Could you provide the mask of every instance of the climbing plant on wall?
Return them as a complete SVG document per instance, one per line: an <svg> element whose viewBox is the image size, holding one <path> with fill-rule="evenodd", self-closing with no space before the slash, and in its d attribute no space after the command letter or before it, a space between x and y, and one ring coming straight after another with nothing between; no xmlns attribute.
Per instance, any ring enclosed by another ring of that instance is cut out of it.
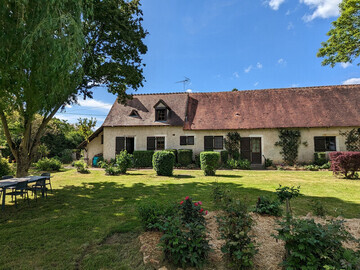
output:
<svg viewBox="0 0 360 270"><path fill-rule="evenodd" d="M349 131L341 132L340 133L341 135L345 137L345 143L347 151L360 151L360 128L355 128Z"/></svg>
<svg viewBox="0 0 360 270"><path fill-rule="evenodd" d="M230 132L226 135L225 142L225 148L229 153L229 154L232 159L239 159L240 155L240 143L241 137L239 133L237 132Z"/></svg>
<svg viewBox="0 0 360 270"><path fill-rule="evenodd" d="M279 141L276 142L275 145L281 147L282 149L280 152L283 158L284 162L288 164L289 165L294 165L297 159L298 155L298 149L301 142L300 137L301 139L301 133L299 130L289 129L279 129Z"/></svg>

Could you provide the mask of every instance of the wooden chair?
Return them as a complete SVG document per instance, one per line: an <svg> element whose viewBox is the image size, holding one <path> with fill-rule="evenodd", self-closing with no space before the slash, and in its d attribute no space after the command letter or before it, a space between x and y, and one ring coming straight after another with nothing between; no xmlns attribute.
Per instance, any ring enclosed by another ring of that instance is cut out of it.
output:
<svg viewBox="0 0 360 270"><path fill-rule="evenodd" d="M45 185L49 185L50 187L51 192L53 192L50 178L51 178L50 173L42 173L41 176L48 176L48 178L46 178Z"/></svg>
<svg viewBox="0 0 360 270"><path fill-rule="evenodd" d="M46 195L46 199L47 197L47 192L48 188L46 186L46 179L40 179L42 180L37 180L35 184L30 187L29 190L31 190L37 202L37 192L41 192L41 193Z"/></svg>

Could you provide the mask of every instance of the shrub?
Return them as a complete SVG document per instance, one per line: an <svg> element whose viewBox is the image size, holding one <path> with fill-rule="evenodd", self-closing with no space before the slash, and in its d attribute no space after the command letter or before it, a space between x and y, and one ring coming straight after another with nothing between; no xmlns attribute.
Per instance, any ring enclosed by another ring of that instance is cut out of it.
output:
<svg viewBox="0 0 360 270"><path fill-rule="evenodd" d="M360 171L360 152L333 152L329 154L331 162L331 168L334 174L337 175L343 175L344 177L349 179L358 177L357 176L356 171Z"/></svg>
<svg viewBox="0 0 360 270"><path fill-rule="evenodd" d="M134 163L134 167L152 167L152 160L154 153L154 151L146 150L148 151L134 151L133 154Z"/></svg>
<svg viewBox="0 0 360 270"><path fill-rule="evenodd" d="M281 203L285 202L286 204L286 213L289 214L292 212L290 204L290 200L297 197L301 195L300 190L300 186L296 187L290 187L284 186L283 188L280 184L279 186L280 187L276 189L276 193L278 198Z"/></svg>
<svg viewBox="0 0 360 270"><path fill-rule="evenodd" d="M216 206L219 208L223 206L226 206L229 202L233 201L232 200L230 196L230 191L228 190L216 183L212 189L212 198L215 205Z"/></svg>
<svg viewBox="0 0 360 270"><path fill-rule="evenodd" d="M164 234L161 239L161 243L162 249L167 259L175 265L185 268L186 266L201 267L205 262L209 252L210 248L208 241L206 238L206 230L204 225L200 223L187 223L184 225L180 217L174 217L176 218L168 217L164 225Z"/></svg>
<svg viewBox="0 0 360 270"><path fill-rule="evenodd" d="M328 161L328 159L326 157L326 153L324 152L317 152L315 153L314 154L314 164L320 166L321 166L327 163Z"/></svg>
<svg viewBox="0 0 360 270"><path fill-rule="evenodd" d="M265 161L265 168L267 168L273 166L273 160L266 158Z"/></svg>
<svg viewBox="0 0 360 270"><path fill-rule="evenodd" d="M226 150L222 150L221 152L220 150L221 162L223 165L227 165L227 164L229 157L229 152Z"/></svg>
<svg viewBox="0 0 360 270"><path fill-rule="evenodd" d="M42 158L44 159L40 159L37 163L35 163L36 168L41 171L58 171L60 170L62 165L61 161L56 158Z"/></svg>
<svg viewBox="0 0 360 270"><path fill-rule="evenodd" d="M185 150L186 149L181 149L177 151L178 158L178 162L181 166L185 167L191 164L193 160L192 158L193 154L193 151L189 149Z"/></svg>
<svg viewBox="0 0 360 270"><path fill-rule="evenodd" d="M277 216L281 216L282 212L282 210L280 207L281 203L279 201L273 200L266 196L259 196L257 201L255 211L253 211L262 215L268 215Z"/></svg>
<svg viewBox="0 0 360 270"><path fill-rule="evenodd" d="M219 163L220 155L218 152L201 152L200 154L200 158L201 168L204 172L204 175L207 176L214 176Z"/></svg>
<svg viewBox="0 0 360 270"><path fill-rule="evenodd" d="M236 200L230 202L225 209L226 214L218 218L221 238L225 240L225 243L222 248L222 252L228 255L233 267L237 269L245 269L253 267L253 258L257 251L251 235L251 228L253 224L253 221L247 210L247 206L240 201Z"/></svg>
<svg viewBox="0 0 360 270"><path fill-rule="evenodd" d="M229 132L224 140L225 148L232 159L238 160L240 157L240 145L241 137L239 133L237 132Z"/></svg>
<svg viewBox="0 0 360 270"><path fill-rule="evenodd" d="M321 168L317 165L308 165L304 167L305 169L306 170L313 171L317 171Z"/></svg>
<svg viewBox="0 0 360 270"><path fill-rule="evenodd" d="M153 167L157 174L157 175L162 176L172 176L173 174L173 169L175 161L175 157L174 153L167 151L157 151L153 156Z"/></svg>
<svg viewBox="0 0 360 270"><path fill-rule="evenodd" d="M227 166L229 168L234 169L249 170L251 168L251 164L249 160L245 159L236 160L234 159L230 159L229 161L228 159Z"/></svg>
<svg viewBox="0 0 360 270"><path fill-rule="evenodd" d="M8 160L4 158L0 158L0 177L4 176L5 175L9 175L13 172L12 171L9 164Z"/></svg>
<svg viewBox="0 0 360 270"><path fill-rule="evenodd" d="M59 153L59 157L61 162L65 164L69 164L72 163L73 160L72 155L72 150L70 149L65 149Z"/></svg>
<svg viewBox="0 0 360 270"><path fill-rule="evenodd" d="M315 223L314 220L293 219L291 218L284 222L280 222L281 227L277 229L278 235L274 237L284 241L287 255L283 263L286 269L321 269L325 266L329 269L358 269L360 262L360 252L356 253L350 249L346 249L342 246L342 242L354 240L351 236L345 229L342 221L331 221L327 224L323 225Z"/></svg>
<svg viewBox="0 0 360 270"><path fill-rule="evenodd" d="M117 166L116 166L109 164L105 169L105 171L107 175L116 176L121 174L121 169Z"/></svg>
<svg viewBox="0 0 360 270"><path fill-rule="evenodd" d="M326 211L324 205L318 200L313 200L311 206L312 209L314 214L317 216L324 217L326 215Z"/></svg>
<svg viewBox="0 0 360 270"><path fill-rule="evenodd" d="M199 169L201 167L200 160L200 154L195 154L195 164Z"/></svg>
<svg viewBox="0 0 360 270"><path fill-rule="evenodd" d="M169 217L173 217L176 213L176 209L175 204L168 204L162 203L152 200L141 201L137 206L137 212L144 230L149 231L160 231L164 230L164 224L168 216Z"/></svg>
<svg viewBox="0 0 360 270"><path fill-rule="evenodd" d="M330 169L331 168L331 164L332 163L328 162L326 163L321 166L320 165L320 169Z"/></svg>
<svg viewBox="0 0 360 270"><path fill-rule="evenodd" d="M127 170L127 169L131 167L133 162L133 156L130 154L125 150L123 150L117 155L116 156L115 161L115 165L117 165L120 170L121 175L122 174L125 174Z"/></svg>
<svg viewBox="0 0 360 270"><path fill-rule="evenodd" d="M179 163L178 160L178 150L176 149L166 149L166 151L172 152L175 156L175 164Z"/></svg>
<svg viewBox="0 0 360 270"><path fill-rule="evenodd" d="M87 174L90 173L89 168L88 170L88 166L85 162L81 161L77 161L74 163L74 167L76 167L77 171L78 172L83 174Z"/></svg>
<svg viewBox="0 0 360 270"><path fill-rule="evenodd" d="M196 222L204 224L205 222L204 215L208 214L207 213L202 207L202 202L200 201L193 203L192 199L188 196L187 196L184 201L180 201L180 214L182 219L184 223L189 223Z"/></svg>

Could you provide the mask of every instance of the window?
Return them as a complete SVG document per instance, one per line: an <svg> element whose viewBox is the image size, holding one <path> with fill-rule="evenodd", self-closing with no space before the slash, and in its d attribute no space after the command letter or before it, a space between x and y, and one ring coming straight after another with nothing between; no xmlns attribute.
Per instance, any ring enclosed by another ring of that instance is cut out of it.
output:
<svg viewBox="0 0 360 270"><path fill-rule="evenodd" d="M165 148L165 137L147 137L147 150L164 150Z"/></svg>
<svg viewBox="0 0 360 270"><path fill-rule="evenodd" d="M155 117L155 121L166 121L167 119L167 109L163 108L159 109L156 109L155 114L156 112Z"/></svg>
<svg viewBox="0 0 360 270"><path fill-rule="evenodd" d="M209 151L216 149L223 149L223 136L205 136L204 139L204 149L208 151L211 150Z"/></svg>
<svg viewBox="0 0 360 270"><path fill-rule="evenodd" d="M314 137L315 152L336 151L336 137L334 136L317 136L319 137Z"/></svg>
<svg viewBox="0 0 360 270"><path fill-rule="evenodd" d="M194 145L194 136L180 136L180 145Z"/></svg>
<svg viewBox="0 0 360 270"><path fill-rule="evenodd" d="M129 116L131 117L140 118L139 114L136 110L132 110L132 111Z"/></svg>
<svg viewBox="0 0 360 270"><path fill-rule="evenodd" d="M134 137L116 137L116 146L115 151L116 155L120 153L121 151L126 150L127 150L128 153L132 154L134 151L135 144L135 140Z"/></svg>

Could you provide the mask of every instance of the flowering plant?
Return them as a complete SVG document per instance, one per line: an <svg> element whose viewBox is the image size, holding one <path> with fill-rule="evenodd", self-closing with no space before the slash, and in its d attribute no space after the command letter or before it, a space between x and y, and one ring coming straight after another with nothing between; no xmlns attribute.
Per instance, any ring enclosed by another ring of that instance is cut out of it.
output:
<svg viewBox="0 0 360 270"><path fill-rule="evenodd" d="M203 224L205 223L204 216L209 212L204 210L202 207L202 203L201 201L195 202L188 196L186 196L184 201L180 201L180 212L182 219L185 224L188 223L199 222Z"/></svg>

